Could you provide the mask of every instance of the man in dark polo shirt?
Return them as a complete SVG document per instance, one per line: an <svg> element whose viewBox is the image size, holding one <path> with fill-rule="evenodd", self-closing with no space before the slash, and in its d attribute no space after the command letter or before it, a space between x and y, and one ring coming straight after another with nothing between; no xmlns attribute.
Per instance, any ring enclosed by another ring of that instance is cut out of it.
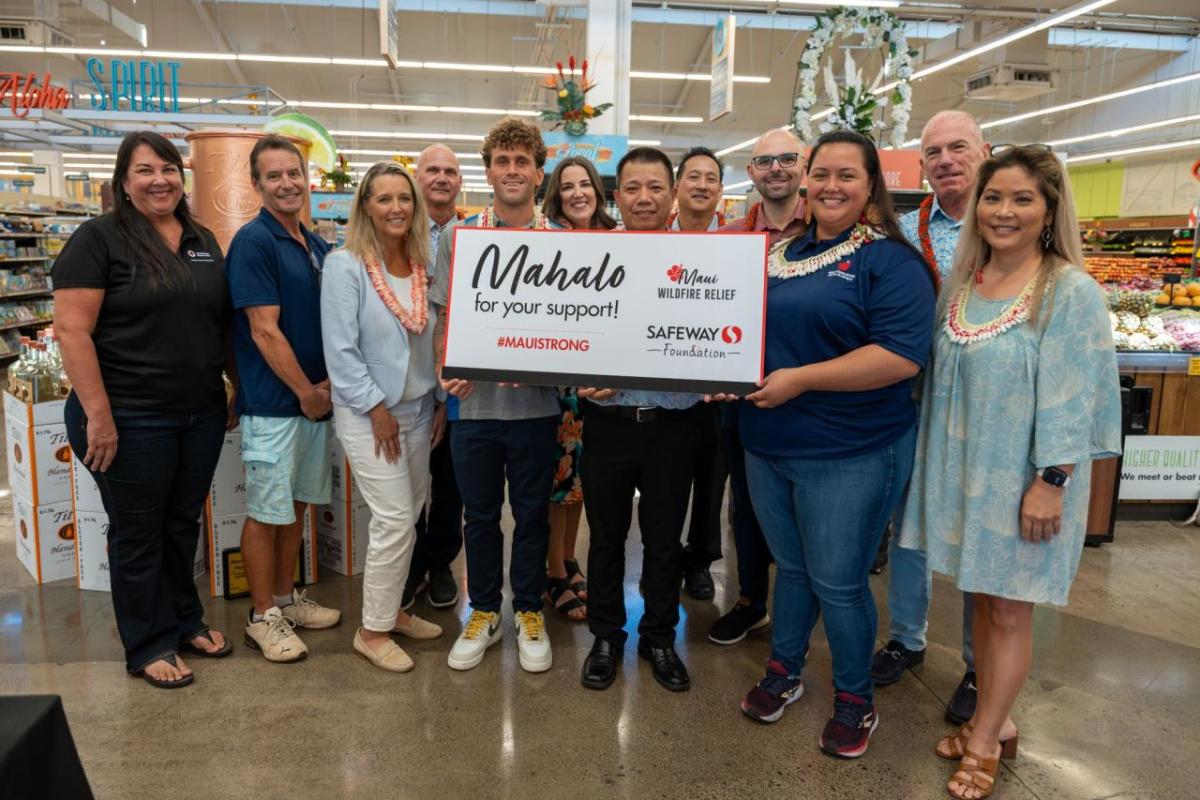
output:
<svg viewBox="0 0 1200 800"><path fill-rule="evenodd" d="M250 155L251 179L264 204L257 218L240 229L230 246L225 269L235 311L232 340L240 381L237 409L242 424L242 457L246 467L247 517L240 542L252 603L246 630L246 642L274 662L294 662L307 656L307 649L292 627L327 628L340 623L340 612L320 606L293 588L295 566L300 550L306 504L327 504L331 500L330 431L331 397L322 348L320 318L320 273L329 246L300 222L300 214L309 201L305 163L297 147L285 138L269 134L257 142Z"/></svg>

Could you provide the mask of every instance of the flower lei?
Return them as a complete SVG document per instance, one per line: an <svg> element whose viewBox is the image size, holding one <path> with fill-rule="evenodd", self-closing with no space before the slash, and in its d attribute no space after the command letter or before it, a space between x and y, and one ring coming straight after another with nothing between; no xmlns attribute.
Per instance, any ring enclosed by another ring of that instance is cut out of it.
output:
<svg viewBox="0 0 1200 800"><path fill-rule="evenodd" d="M924 199L920 205L918 219L918 237L923 255L931 271L934 284L935 295L940 292L941 280L941 272L931 238L929 226L934 198L932 194Z"/></svg>
<svg viewBox="0 0 1200 800"><path fill-rule="evenodd" d="M475 227L486 228L496 228L494 220L495 215L493 206L489 206L479 213ZM553 227L552 223L547 216L543 214L540 210L535 208L531 227L534 229L549 229Z"/></svg>
<svg viewBox="0 0 1200 800"><path fill-rule="evenodd" d="M401 305L391 287L379 262L371 257L363 261L373 287L385 305L398 319L406 330L415 335L421 335L424 331L428 321L427 288L428 284L426 266L417 264L412 264L411 299L413 309L411 313Z"/></svg>
<svg viewBox="0 0 1200 800"><path fill-rule="evenodd" d="M799 277L811 274L847 258L862 247L873 241L887 238L885 233L862 222L858 222L847 240L838 244L823 252L798 261L788 261L785 256L786 249L797 237L783 239L772 248L768 256L767 270L769 277L784 279Z"/></svg>
<svg viewBox="0 0 1200 800"><path fill-rule="evenodd" d="M1026 284L1021 293L1004 309L1001 314L987 323L979 324L969 323L966 318L966 308L973 289L974 281L965 281L961 290L950 304L944 329L945 334L955 343L965 345L990 339L1000 335L1028 319L1037 275Z"/></svg>
<svg viewBox="0 0 1200 800"><path fill-rule="evenodd" d="M869 119L876 108L891 103L892 123L887 142L891 147L900 148L905 140L911 112L911 88L909 83L914 70L914 60L919 52L909 48L903 22L892 12L873 8L848 8L842 7L818 17L798 64L798 92L793 102L792 121L803 142L810 143L815 139L810 116L817 101L816 77L822 57L835 37L862 34L862 45L869 49L887 49L883 69L868 91L859 85L852 97L848 87L844 95L839 94L830 115L820 122L820 132L843 128L857 129L860 122ZM885 76L891 79L886 86L875 88ZM883 127L881 123L865 122L871 127ZM849 55L847 66L852 68L853 62ZM836 86L828 86L831 91L836 92Z"/></svg>

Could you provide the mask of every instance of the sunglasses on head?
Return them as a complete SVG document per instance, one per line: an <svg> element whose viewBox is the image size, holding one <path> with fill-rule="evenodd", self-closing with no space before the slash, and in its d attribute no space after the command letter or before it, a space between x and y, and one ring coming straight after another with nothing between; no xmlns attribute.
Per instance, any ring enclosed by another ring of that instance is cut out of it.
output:
<svg viewBox="0 0 1200 800"><path fill-rule="evenodd" d="M751 162L758 170L769 170L773 163L777 161L782 168L790 168L794 166L798 163L800 157L799 153L792 152L773 155L764 155L751 158Z"/></svg>
<svg viewBox="0 0 1200 800"><path fill-rule="evenodd" d="M1018 145L1018 144L1005 143L992 145L991 152L992 157L998 156L1010 151L1018 150L1022 150L1040 153L1052 152L1051 146L1039 143L1025 144Z"/></svg>

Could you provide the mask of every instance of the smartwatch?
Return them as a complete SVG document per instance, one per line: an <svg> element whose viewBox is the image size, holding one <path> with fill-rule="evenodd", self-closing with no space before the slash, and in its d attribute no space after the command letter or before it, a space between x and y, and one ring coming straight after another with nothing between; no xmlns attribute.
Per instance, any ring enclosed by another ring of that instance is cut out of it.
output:
<svg viewBox="0 0 1200 800"><path fill-rule="evenodd" d="M1052 486L1059 488L1066 488L1069 484L1071 480L1071 476L1065 471L1055 466L1049 467L1037 470L1037 475L1044 481Z"/></svg>

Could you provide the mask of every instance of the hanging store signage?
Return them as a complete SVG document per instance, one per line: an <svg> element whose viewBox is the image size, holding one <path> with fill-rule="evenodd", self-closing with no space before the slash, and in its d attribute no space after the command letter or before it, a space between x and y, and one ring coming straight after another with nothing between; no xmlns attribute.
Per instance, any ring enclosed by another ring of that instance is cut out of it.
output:
<svg viewBox="0 0 1200 800"><path fill-rule="evenodd" d="M595 165L600 175L615 176L617 164L628 150L628 137L615 135L591 135L575 136L560 132L543 132L543 140L547 149L547 159L544 167L548 176L560 161L571 156L580 156L588 159Z"/></svg>
<svg viewBox="0 0 1200 800"><path fill-rule="evenodd" d="M24 188L34 187L34 181L29 179L16 179L12 181L13 187Z"/></svg>
<svg viewBox="0 0 1200 800"><path fill-rule="evenodd" d="M90 175L86 173L81 174L68 174L64 176L64 179L68 181L86 181L90 180Z"/></svg>
<svg viewBox="0 0 1200 800"><path fill-rule="evenodd" d="M311 215L313 219L348 220L354 197L354 193L335 193L313 192L310 197Z"/></svg>
<svg viewBox="0 0 1200 800"><path fill-rule="evenodd" d="M1122 463L1119 500L1172 500L1193 502L1200 498L1200 436L1126 436Z"/></svg>
<svg viewBox="0 0 1200 800"><path fill-rule="evenodd" d="M44 166L23 165L17 167L17 172L28 174L46 174L47 170Z"/></svg>
<svg viewBox="0 0 1200 800"><path fill-rule="evenodd" d="M734 63L734 50L736 27L735 15L731 14L718 19L714 29L712 43L712 78L710 86L710 120L715 120L732 112L734 87L733 81Z"/></svg>
<svg viewBox="0 0 1200 800"><path fill-rule="evenodd" d="M34 83L37 79L36 73L0 72L0 106L8 105L16 117L24 118L31 109L60 110L68 107L70 99L66 88L51 86L51 74L46 72L40 83Z"/></svg>
<svg viewBox="0 0 1200 800"><path fill-rule="evenodd" d="M380 52L392 69L396 69L400 60L399 55L399 25L398 16L393 7L393 0L379 0L379 12Z"/></svg>
<svg viewBox="0 0 1200 800"><path fill-rule="evenodd" d="M131 111L162 113L175 113L179 111L179 62L163 62L113 59L107 62L92 57L87 63L86 68L93 85L90 107L99 111L111 111L120 110L123 100Z"/></svg>

